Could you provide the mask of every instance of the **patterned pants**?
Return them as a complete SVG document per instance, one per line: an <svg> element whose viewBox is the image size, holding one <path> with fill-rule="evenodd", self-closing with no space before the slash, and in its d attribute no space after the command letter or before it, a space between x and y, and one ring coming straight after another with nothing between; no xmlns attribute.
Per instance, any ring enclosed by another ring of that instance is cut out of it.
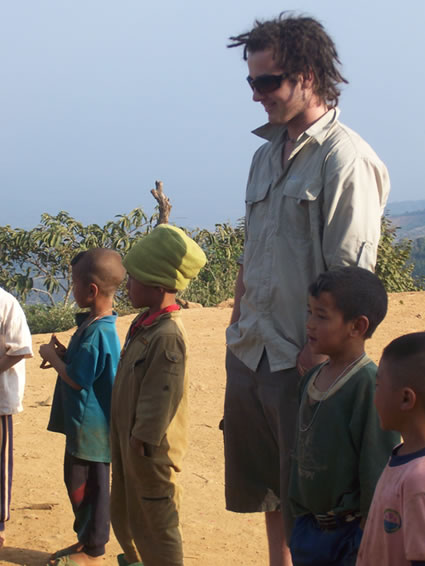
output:
<svg viewBox="0 0 425 566"><path fill-rule="evenodd" d="M0 532L4 530L5 526L4 523L9 519L10 509L13 465L13 428L12 415L1 415L0 418Z"/></svg>
<svg viewBox="0 0 425 566"><path fill-rule="evenodd" d="M74 528L80 543L84 545L83 551L93 557L102 556L105 552L105 546L109 539L110 526L109 495L110 464L83 460L71 455L65 450L64 469L64 479L75 517Z"/></svg>

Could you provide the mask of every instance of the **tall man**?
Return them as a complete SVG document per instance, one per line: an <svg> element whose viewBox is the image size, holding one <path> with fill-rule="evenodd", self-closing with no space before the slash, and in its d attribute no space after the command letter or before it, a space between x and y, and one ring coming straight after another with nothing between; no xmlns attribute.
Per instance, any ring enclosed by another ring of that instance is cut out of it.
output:
<svg viewBox="0 0 425 566"><path fill-rule="evenodd" d="M262 104L268 116L268 123L253 132L267 141L255 152L249 175L246 194L246 237L244 253L236 286L234 312L227 333L227 380L224 425L226 467L226 505L229 510L242 513L265 512L271 566L287 566L291 564L285 534L291 522L287 502L287 485L297 412L297 384L300 374L317 363L309 352L305 332L307 287L320 272L342 265L355 265L374 270L380 231L380 219L390 189L387 169L368 144L357 134L339 122L337 105L340 92L338 85L347 82L338 69L339 61L335 45L320 23L311 18L282 14L278 19L257 23L251 31L232 38L231 47L243 46L249 70L248 83L253 92L253 100Z"/></svg>

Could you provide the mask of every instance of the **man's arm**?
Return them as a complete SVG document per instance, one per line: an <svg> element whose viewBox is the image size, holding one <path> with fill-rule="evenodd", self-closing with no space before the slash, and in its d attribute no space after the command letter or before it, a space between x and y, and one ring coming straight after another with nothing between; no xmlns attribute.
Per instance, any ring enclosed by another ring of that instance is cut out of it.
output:
<svg viewBox="0 0 425 566"><path fill-rule="evenodd" d="M12 355L4 354L4 355L0 357L0 373L2 373L6 371L12 367L20 361L26 357L26 355Z"/></svg>
<svg viewBox="0 0 425 566"><path fill-rule="evenodd" d="M327 160L324 181L323 215L324 219L323 238L323 255L327 269L347 265L354 265L374 271L380 234L381 217L389 192L389 179L385 166L368 158L357 155L348 159L346 155L336 152ZM324 361L326 357L312 354L307 343L297 357L297 369L301 375L316 365Z"/></svg>
<svg viewBox="0 0 425 566"><path fill-rule="evenodd" d="M302 349L299 353L297 357L297 363L296 365L298 373L302 376L306 374L309 370L318 365L322 363L328 359L328 355L316 354L312 353L309 343L306 343Z"/></svg>
<svg viewBox="0 0 425 566"><path fill-rule="evenodd" d="M388 197L389 189L389 179L385 166L381 163L368 158L356 155L349 159L343 154L337 153L329 157L325 170L323 196L323 216L324 220L322 245L323 255L327 269L340 266L353 265L374 271L377 252L380 236L382 212Z"/></svg>
<svg viewBox="0 0 425 566"><path fill-rule="evenodd" d="M243 266L241 263L237 277L235 286L234 305L230 322L230 325L239 320L240 314L240 305L241 299L245 292L245 289L243 281Z"/></svg>
<svg viewBox="0 0 425 566"><path fill-rule="evenodd" d="M4 344L4 353L0 358L0 373L6 371L11 368L24 358L30 358L33 356L32 349L32 340L30 332L24 312L16 299L8 293L6 293L7 298L4 304L2 302L2 329Z"/></svg>

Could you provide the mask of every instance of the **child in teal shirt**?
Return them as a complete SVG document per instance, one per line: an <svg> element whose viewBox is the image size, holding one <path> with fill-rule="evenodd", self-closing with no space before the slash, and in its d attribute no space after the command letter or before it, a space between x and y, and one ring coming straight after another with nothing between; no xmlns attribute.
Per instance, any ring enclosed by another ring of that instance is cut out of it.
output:
<svg viewBox="0 0 425 566"><path fill-rule="evenodd" d="M91 311L77 315L78 328L73 336L67 350L53 335L50 343L40 346L40 356L58 371L58 375L48 429L66 435L64 467L65 482L75 516L74 529L77 534L77 543L52 555L50 563L58 566L69 564L100 564L109 536L110 525L109 510L109 475L110 466L109 425L112 388L120 353L120 345L115 325L116 315L112 309L114 295L125 274L119 254L111 250L98 248L77 254L72 263L73 285L74 298L80 307L88 307Z"/></svg>

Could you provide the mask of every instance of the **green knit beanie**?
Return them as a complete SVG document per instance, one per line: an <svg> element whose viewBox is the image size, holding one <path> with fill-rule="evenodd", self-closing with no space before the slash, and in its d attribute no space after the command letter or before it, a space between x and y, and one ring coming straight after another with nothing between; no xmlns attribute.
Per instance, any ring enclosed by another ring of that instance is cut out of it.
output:
<svg viewBox="0 0 425 566"><path fill-rule="evenodd" d="M166 224L160 224L149 234L140 239L130 250L123 260L123 264L129 274L141 283L151 286L160 286L170 290L183 290L192 278L196 277L200 270L207 262L205 254L195 241L189 237L179 228Z"/></svg>

